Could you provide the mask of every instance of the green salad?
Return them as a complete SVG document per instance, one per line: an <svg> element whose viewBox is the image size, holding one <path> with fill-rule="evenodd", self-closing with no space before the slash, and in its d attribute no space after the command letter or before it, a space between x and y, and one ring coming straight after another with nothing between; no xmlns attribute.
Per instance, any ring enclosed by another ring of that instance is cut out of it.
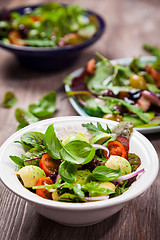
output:
<svg viewBox="0 0 160 240"><path fill-rule="evenodd" d="M12 11L2 10L0 13L0 36L1 40L5 43L9 43L22 46L45 47L61 47L67 45L72 45L81 43L88 40L92 38L96 32L98 27L98 23L97 19L93 14L89 14L86 10L77 5L68 5L64 6L57 3L48 3L34 8L26 8L23 15L19 14L18 11Z"/></svg>
<svg viewBox="0 0 160 240"><path fill-rule="evenodd" d="M141 128L152 127L160 125L160 57L159 55L152 57L152 61L146 61L141 58L134 58L126 65L124 65L110 61L103 56L97 53L98 61L91 59L86 65L81 73L74 78L71 74L64 79L64 83L71 89L67 93L67 97L72 97L79 105L87 115L109 119L120 122L123 121L132 121L134 127ZM145 45L146 49L155 53L155 48L149 45ZM156 53L158 54L158 49Z"/></svg>
<svg viewBox="0 0 160 240"><path fill-rule="evenodd" d="M137 175L143 172L145 170L141 167L141 158L135 154L129 151L129 142L133 127L132 122L126 122L120 123L111 129L107 124L104 128L98 121L96 126L92 122L81 125L87 131L83 133L78 131L68 135L62 139L58 138L53 124L48 127L44 134L40 132L28 132L22 135L21 139L18 143L22 145L25 151L20 157L16 156L9 156L20 168L16 173L17 177L24 186L24 187L43 198L56 201L73 202L86 202L102 200L118 196L124 193L136 179ZM140 171L136 169L140 167Z"/></svg>

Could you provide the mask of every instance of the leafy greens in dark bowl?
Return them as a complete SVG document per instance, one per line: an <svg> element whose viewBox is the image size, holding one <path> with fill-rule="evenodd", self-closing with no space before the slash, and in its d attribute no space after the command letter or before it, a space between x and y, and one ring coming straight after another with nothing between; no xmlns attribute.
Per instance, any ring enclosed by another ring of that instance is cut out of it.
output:
<svg viewBox="0 0 160 240"><path fill-rule="evenodd" d="M22 7L8 11L6 10L1 10L0 15L0 46L5 49L15 54L19 61L27 66L37 69L45 70L49 70L66 67L75 60L79 56L80 51L96 42L101 36L105 28L105 24L102 18L92 11L87 11L79 6L71 5L61 5L57 3L49 3L44 5L28 6Z"/></svg>

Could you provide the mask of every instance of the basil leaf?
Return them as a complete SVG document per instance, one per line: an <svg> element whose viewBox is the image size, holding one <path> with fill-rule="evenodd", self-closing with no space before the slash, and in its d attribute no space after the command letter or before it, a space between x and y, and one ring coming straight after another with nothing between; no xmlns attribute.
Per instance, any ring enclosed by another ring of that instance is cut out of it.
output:
<svg viewBox="0 0 160 240"><path fill-rule="evenodd" d="M77 177L77 169L75 165L76 164L74 164L70 162L64 161L60 164L59 169L59 173L63 180L69 183L74 183L76 181Z"/></svg>
<svg viewBox="0 0 160 240"><path fill-rule="evenodd" d="M17 120L20 124L20 127L23 127L28 125L32 123L34 123L40 120L31 113L30 112L20 108L17 108L15 112L15 115Z"/></svg>
<svg viewBox="0 0 160 240"><path fill-rule="evenodd" d="M3 103L2 103L4 107L8 108L12 107L17 103L17 99L15 95L13 94L15 93L10 92L6 92L3 100Z"/></svg>
<svg viewBox="0 0 160 240"><path fill-rule="evenodd" d="M116 169L112 169L105 166L99 166L95 168L92 173L92 176L96 179L100 181L111 181L119 177L121 172L120 169L121 168Z"/></svg>
<svg viewBox="0 0 160 240"><path fill-rule="evenodd" d="M107 124L106 125L107 129L105 130L98 121L97 123L97 126L96 126L92 123L82 124L82 126L87 128L87 130L93 132L93 136L95 136L102 133L111 133L111 131Z"/></svg>
<svg viewBox="0 0 160 240"><path fill-rule="evenodd" d="M56 93L57 92L53 91L48 94L44 95L42 99L36 104L33 104L29 105L29 111L33 114L39 118L42 118L47 117L54 113L56 108Z"/></svg>
<svg viewBox="0 0 160 240"><path fill-rule="evenodd" d="M21 167L25 166L24 165L24 161L19 157L15 156L9 156L14 163Z"/></svg>
<svg viewBox="0 0 160 240"><path fill-rule="evenodd" d="M76 140L68 143L64 146L63 147L60 151L61 156L63 160L71 162L78 164L85 164L91 161L93 158L95 154L95 149L88 143L84 141Z"/></svg>
<svg viewBox="0 0 160 240"><path fill-rule="evenodd" d="M50 156L55 159L61 159L61 156L59 152L62 147L59 140L56 135L54 129L53 125L50 125L47 129L44 136L44 144Z"/></svg>
<svg viewBox="0 0 160 240"><path fill-rule="evenodd" d="M46 149L42 148L44 147L39 146L31 149L21 156L21 157L24 162L25 167L27 165L37 165L38 167L39 163L39 162L42 156L46 153L47 153Z"/></svg>
<svg viewBox="0 0 160 240"><path fill-rule="evenodd" d="M39 146L40 145L44 145L44 141L43 143L44 138L44 134L40 132L28 132L22 135L24 136L21 137L21 141L27 145L31 147Z"/></svg>

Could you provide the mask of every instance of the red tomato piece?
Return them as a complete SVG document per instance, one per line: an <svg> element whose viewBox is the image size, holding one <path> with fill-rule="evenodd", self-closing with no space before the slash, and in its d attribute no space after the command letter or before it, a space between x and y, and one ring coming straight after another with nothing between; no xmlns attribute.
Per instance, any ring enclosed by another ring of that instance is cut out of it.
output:
<svg viewBox="0 0 160 240"><path fill-rule="evenodd" d="M60 161L54 159L48 154L44 154L41 159L39 163L40 168L43 169L47 176L48 176L53 172L57 171L58 167L59 167Z"/></svg>
<svg viewBox="0 0 160 240"><path fill-rule="evenodd" d="M48 191L48 190L44 188L45 189L36 189L36 194L42 197L43 198L48 199L52 199L52 193ZM36 185L37 186L45 185L49 185L53 184L52 180L50 179L52 178L46 177L42 177L38 179Z"/></svg>
<svg viewBox="0 0 160 240"><path fill-rule="evenodd" d="M115 140L116 141L110 141L107 146L107 147L109 150L110 155L117 155L123 157L127 159L127 153L125 147L119 142ZM107 159L106 153L104 150L104 154Z"/></svg>
<svg viewBox="0 0 160 240"><path fill-rule="evenodd" d="M35 22L39 21L40 22L42 20L40 16L30 16L30 19L34 21Z"/></svg>

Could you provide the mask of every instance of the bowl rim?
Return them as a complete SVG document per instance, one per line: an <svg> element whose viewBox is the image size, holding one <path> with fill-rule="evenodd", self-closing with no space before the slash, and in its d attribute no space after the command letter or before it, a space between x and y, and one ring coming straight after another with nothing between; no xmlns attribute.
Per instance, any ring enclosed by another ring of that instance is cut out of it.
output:
<svg viewBox="0 0 160 240"><path fill-rule="evenodd" d="M18 191L14 189L14 186L12 186L12 183L6 183L7 176L5 176L5 172L3 169L3 163L0 169L0 176L1 180L6 187L14 193L27 201L32 203L36 205L40 205L49 208L54 208L63 210L67 210L79 211L104 208L105 207L109 207L125 203L133 199L141 194L149 188L156 178L158 174L159 166L159 162L157 154L155 149L149 140L143 135L139 132L134 129L133 132L134 137L142 141L146 149L149 147L152 154L150 155L151 159L154 163L151 170L153 171L149 174L149 178L147 178L148 182L146 182L142 185L135 191L127 191L123 194L117 197L101 201L90 202L84 203L74 203L62 202L54 201L42 198L26 189L20 184L18 187ZM118 123L113 121L98 118L94 117L70 116L65 116L61 117L52 118L40 121L32 124L16 132L12 135L4 142L0 148L0 164L2 161L3 152L11 142L12 143L19 137L24 133L32 130L37 128L41 125L47 125L57 123L63 123L67 121L77 121L81 122L85 121L96 122L98 121L102 123L109 124L113 127Z"/></svg>
<svg viewBox="0 0 160 240"><path fill-rule="evenodd" d="M98 21L99 25L97 31L92 38L81 43L80 44L70 45L62 47L52 48L54 47L36 47L20 46L13 44L8 43L8 44L3 43L1 39L0 40L0 47L2 47L9 50L23 51L32 52L51 52L58 53L64 51L62 52L67 52L73 50L80 50L89 46L95 42L101 37L105 30L107 25L106 21L98 14L91 10L89 10L85 9L86 12L96 17ZM10 12L22 10L26 8L30 8L33 9L39 6L45 5L43 4L37 4L35 5L29 5L17 7L9 10ZM71 4L60 4L64 6L70 5Z"/></svg>

